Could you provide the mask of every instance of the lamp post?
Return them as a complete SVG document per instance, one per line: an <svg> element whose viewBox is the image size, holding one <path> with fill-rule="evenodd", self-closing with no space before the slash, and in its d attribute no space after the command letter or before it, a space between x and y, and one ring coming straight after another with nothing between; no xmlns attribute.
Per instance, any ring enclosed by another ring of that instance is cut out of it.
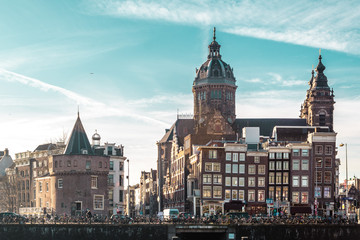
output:
<svg viewBox="0 0 360 240"><path fill-rule="evenodd" d="M317 166L315 166L315 215L317 219L318 213L318 202L317 198L318 194L317 195L318 188L317 173ZM321 160L317 160L315 164L317 165L317 163L321 163L323 161Z"/></svg>
<svg viewBox="0 0 360 240"><path fill-rule="evenodd" d="M129 176L129 159L127 159L128 171L127 179L128 179L127 195L127 213L130 218L130 188L129 179L130 181Z"/></svg>
<svg viewBox="0 0 360 240"><path fill-rule="evenodd" d="M341 147L345 146L346 162L346 181L345 179L346 185L346 190L345 188L346 194L346 207L345 205L346 216L348 219L348 167L347 152L347 143L343 144L342 142L339 146Z"/></svg>

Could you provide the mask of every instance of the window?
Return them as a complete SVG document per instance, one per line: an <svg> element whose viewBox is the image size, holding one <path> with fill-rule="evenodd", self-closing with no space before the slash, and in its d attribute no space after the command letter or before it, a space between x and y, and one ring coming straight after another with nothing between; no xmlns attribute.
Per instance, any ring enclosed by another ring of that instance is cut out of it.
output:
<svg viewBox="0 0 360 240"><path fill-rule="evenodd" d="M289 170L289 162L288 161L284 161L283 164L283 170Z"/></svg>
<svg viewBox="0 0 360 240"><path fill-rule="evenodd" d="M225 177L225 186L231 186L231 177Z"/></svg>
<svg viewBox="0 0 360 240"><path fill-rule="evenodd" d="M283 153L283 159L289 159L289 153Z"/></svg>
<svg viewBox="0 0 360 240"><path fill-rule="evenodd" d="M308 192L302 192L301 195L301 203L306 204L308 203Z"/></svg>
<svg viewBox="0 0 360 240"><path fill-rule="evenodd" d="M62 167L62 160L60 160L59 163L59 167Z"/></svg>
<svg viewBox="0 0 360 240"><path fill-rule="evenodd" d="M42 198L39 198L39 207L42 207Z"/></svg>
<svg viewBox="0 0 360 240"><path fill-rule="evenodd" d="M241 174L245 174L245 164L239 164L239 173Z"/></svg>
<svg viewBox="0 0 360 240"><path fill-rule="evenodd" d="M227 161L231 161L231 153L226 153L226 159Z"/></svg>
<svg viewBox="0 0 360 240"><path fill-rule="evenodd" d="M255 187L255 177L249 177L248 180L248 187Z"/></svg>
<svg viewBox="0 0 360 240"><path fill-rule="evenodd" d="M332 187L326 186L324 188L324 198L330 198L331 196L331 190L330 192L331 188Z"/></svg>
<svg viewBox="0 0 360 240"><path fill-rule="evenodd" d="M269 164L269 170L275 170L275 162L274 161L270 161Z"/></svg>
<svg viewBox="0 0 360 240"><path fill-rule="evenodd" d="M317 187L315 187L315 198L321 198L321 187L319 186Z"/></svg>
<svg viewBox="0 0 360 240"><path fill-rule="evenodd" d="M317 168L322 168L322 158L317 157L316 159L315 157L316 167Z"/></svg>
<svg viewBox="0 0 360 240"><path fill-rule="evenodd" d="M63 179L58 179L58 188L63 188Z"/></svg>
<svg viewBox="0 0 360 240"><path fill-rule="evenodd" d="M94 195L94 210L103 210L104 208L104 195Z"/></svg>
<svg viewBox="0 0 360 240"><path fill-rule="evenodd" d="M332 172L330 171L325 171L324 174L324 183L328 183L328 184L332 183L332 178L331 180Z"/></svg>
<svg viewBox="0 0 360 240"><path fill-rule="evenodd" d="M293 203L299 203L299 192L293 192L292 195L292 199Z"/></svg>
<svg viewBox="0 0 360 240"><path fill-rule="evenodd" d="M99 177L95 176L91 176L91 187L92 189L96 189L97 187L97 178Z"/></svg>
<svg viewBox="0 0 360 240"><path fill-rule="evenodd" d="M124 191L123 190L119 190L119 202L123 202Z"/></svg>
<svg viewBox="0 0 360 240"><path fill-rule="evenodd" d="M274 195L275 197L274 192L274 187L269 187L269 197L270 199L274 199Z"/></svg>
<svg viewBox="0 0 360 240"><path fill-rule="evenodd" d="M46 192L50 191L49 190L49 184L50 183L46 182Z"/></svg>
<svg viewBox="0 0 360 240"><path fill-rule="evenodd" d="M245 153L239 153L239 160L241 161L245 161Z"/></svg>
<svg viewBox="0 0 360 240"><path fill-rule="evenodd" d="M275 173L271 172L269 174L269 184L274 184L274 179L275 181L274 177L275 179L274 175L274 174Z"/></svg>
<svg viewBox="0 0 360 240"><path fill-rule="evenodd" d="M276 153L276 159L282 159L282 153Z"/></svg>
<svg viewBox="0 0 360 240"><path fill-rule="evenodd" d="M295 187L299 187L299 176L293 176L293 182L292 186Z"/></svg>
<svg viewBox="0 0 360 240"><path fill-rule="evenodd" d="M277 172L276 175L276 184L281 184L282 182L282 173L281 172Z"/></svg>
<svg viewBox="0 0 360 240"><path fill-rule="evenodd" d="M244 200L244 194L245 196L244 191L244 190L239 190L239 200Z"/></svg>
<svg viewBox="0 0 360 240"><path fill-rule="evenodd" d="M293 156L300 156L300 150L298 149L293 149Z"/></svg>
<svg viewBox="0 0 360 240"><path fill-rule="evenodd" d="M258 187L265 187L265 177L258 177Z"/></svg>
<svg viewBox="0 0 360 240"><path fill-rule="evenodd" d="M269 159L275 159L275 153L269 153Z"/></svg>
<svg viewBox="0 0 360 240"><path fill-rule="evenodd" d="M280 201L281 199L281 195L282 197L281 192L281 187L276 187L275 198L276 200Z"/></svg>
<svg viewBox="0 0 360 240"><path fill-rule="evenodd" d="M77 160L74 160L74 167L75 167L79 166L77 164Z"/></svg>
<svg viewBox="0 0 360 240"><path fill-rule="evenodd" d="M209 159L216 159L217 157L217 150L209 150Z"/></svg>
<svg viewBox="0 0 360 240"><path fill-rule="evenodd" d="M239 186L241 187L245 186L245 178L243 177L239 177Z"/></svg>
<svg viewBox="0 0 360 240"><path fill-rule="evenodd" d="M308 176L301 176L301 186L304 187L308 187Z"/></svg>
<svg viewBox="0 0 360 240"><path fill-rule="evenodd" d="M258 190L258 202L264 202L265 200L265 190Z"/></svg>
<svg viewBox="0 0 360 240"><path fill-rule="evenodd" d="M91 161L86 161L86 170L90 170L91 168Z"/></svg>
<svg viewBox="0 0 360 240"><path fill-rule="evenodd" d="M283 174L283 184L288 184L289 182L289 173L285 172Z"/></svg>
<svg viewBox="0 0 360 240"><path fill-rule="evenodd" d="M238 162L238 153L233 153L233 157L232 155L233 158L233 162Z"/></svg>
<svg viewBox="0 0 360 240"><path fill-rule="evenodd" d="M58 166L58 162L56 160L55 162L55 168L59 167Z"/></svg>
<svg viewBox="0 0 360 240"><path fill-rule="evenodd" d="M238 186L238 178L236 177L232 177L232 186Z"/></svg>
<svg viewBox="0 0 360 240"><path fill-rule="evenodd" d="M265 173L265 165L258 165L258 174L260 175L264 175Z"/></svg>
<svg viewBox="0 0 360 240"><path fill-rule="evenodd" d="M206 198L211 198L211 193L212 189L211 186L203 186L203 197Z"/></svg>
<svg viewBox="0 0 360 240"><path fill-rule="evenodd" d="M206 184L211 184L212 182L212 175L210 174L204 174L203 177L203 183Z"/></svg>
<svg viewBox="0 0 360 240"><path fill-rule="evenodd" d="M123 171L124 169L124 162L120 162L119 165L119 171ZM105 168L106 166L106 161L105 163Z"/></svg>
<svg viewBox="0 0 360 240"><path fill-rule="evenodd" d="M325 155L332 155L333 151L333 147L330 145L326 145L325 148Z"/></svg>
<svg viewBox="0 0 360 240"><path fill-rule="evenodd" d="M255 200L255 190L249 190L248 193L248 201L250 202L254 202Z"/></svg>
<svg viewBox="0 0 360 240"><path fill-rule="evenodd" d="M231 173L231 164L226 164L226 170L225 168L226 173Z"/></svg>
<svg viewBox="0 0 360 240"><path fill-rule="evenodd" d="M282 197L283 199L281 200L285 201L288 201L288 187L283 187L283 193Z"/></svg>
<svg viewBox="0 0 360 240"><path fill-rule="evenodd" d="M211 172L212 170L212 163L205 163L205 171L207 172Z"/></svg>
<svg viewBox="0 0 360 240"><path fill-rule="evenodd" d="M111 201L113 201L113 190L108 190L108 199Z"/></svg>
<svg viewBox="0 0 360 240"><path fill-rule="evenodd" d="M109 168L109 170L114 170L114 162L112 161L110 161Z"/></svg>
<svg viewBox="0 0 360 240"><path fill-rule="evenodd" d="M99 162L98 165L99 163L99 168L102 168L102 162L100 160Z"/></svg>
<svg viewBox="0 0 360 240"><path fill-rule="evenodd" d="M322 183L322 172L318 171L316 173L316 183Z"/></svg>
<svg viewBox="0 0 360 240"><path fill-rule="evenodd" d="M325 158L325 160L324 167L327 168L331 168L332 166L332 158Z"/></svg>
<svg viewBox="0 0 360 240"><path fill-rule="evenodd" d="M259 156L255 156L254 159L254 163L260 163L260 157Z"/></svg>
<svg viewBox="0 0 360 240"><path fill-rule="evenodd" d="M114 175L113 174L109 174L108 177L108 186L113 186L114 184Z"/></svg>
<svg viewBox="0 0 360 240"><path fill-rule="evenodd" d="M309 156L309 150L307 149L302 149L302 153L301 151L302 156Z"/></svg>
<svg viewBox="0 0 360 240"><path fill-rule="evenodd" d="M305 160L305 159L301 161L301 169L303 170L307 170L305 171L309 170L309 160Z"/></svg>
<svg viewBox="0 0 360 240"><path fill-rule="evenodd" d="M248 168L248 174L255 174L256 172L256 166L254 165L249 165Z"/></svg>
<svg viewBox="0 0 360 240"><path fill-rule="evenodd" d="M225 199L229 200L230 198L231 200L231 190L227 189L225 191Z"/></svg>
<svg viewBox="0 0 360 240"><path fill-rule="evenodd" d="M299 160L293 160L293 170L300 170L299 167Z"/></svg>
<svg viewBox="0 0 360 240"><path fill-rule="evenodd" d="M220 167L220 163L213 163L213 171L216 172L220 172L221 171Z"/></svg>
<svg viewBox="0 0 360 240"><path fill-rule="evenodd" d="M277 161L276 164L276 170L282 170L282 161Z"/></svg>
<svg viewBox="0 0 360 240"><path fill-rule="evenodd" d="M238 191L236 190L232 190L232 200L237 200L237 195Z"/></svg>
<svg viewBox="0 0 360 240"><path fill-rule="evenodd" d="M216 198L221 198L222 196L222 187L220 186L214 186L213 197Z"/></svg>
<svg viewBox="0 0 360 240"><path fill-rule="evenodd" d="M319 155L323 154L323 146L320 145L316 145L315 148L315 154Z"/></svg>
<svg viewBox="0 0 360 240"><path fill-rule="evenodd" d="M39 182L39 192L42 192L42 182Z"/></svg>
<svg viewBox="0 0 360 240"><path fill-rule="evenodd" d="M222 175L216 174L213 176L213 183L216 184L221 184L222 182Z"/></svg>
<svg viewBox="0 0 360 240"><path fill-rule="evenodd" d="M238 164L233 164L232 167L232 173L238 173Z"/></svg>
<svg viewBox="0 0 360 240"><path fill-rule="evenodd" d="M68 160L67 163L67 167L71 167L71 160Z"/></svg>

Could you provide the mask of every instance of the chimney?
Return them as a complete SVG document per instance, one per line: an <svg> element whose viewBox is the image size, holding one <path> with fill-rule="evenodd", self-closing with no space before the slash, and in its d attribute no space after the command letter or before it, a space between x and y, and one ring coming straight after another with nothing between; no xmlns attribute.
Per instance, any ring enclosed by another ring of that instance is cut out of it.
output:
<svg viewBox="0 0 360 240"><path fill-rule="evenodd" d="M5 148L4 152L4 156L9 156L9 152L8 148Z"/></svg>

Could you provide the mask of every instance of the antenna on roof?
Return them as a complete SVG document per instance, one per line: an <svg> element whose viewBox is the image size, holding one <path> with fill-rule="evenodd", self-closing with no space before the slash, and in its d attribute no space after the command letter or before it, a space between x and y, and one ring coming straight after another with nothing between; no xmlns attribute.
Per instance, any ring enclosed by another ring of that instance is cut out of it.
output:
<svg viewBox="0 0 360 240"><path fill-rule="evenodd" d="M213 32L213 39L215 42L216 38L216 27L214 27Z"/></svg>

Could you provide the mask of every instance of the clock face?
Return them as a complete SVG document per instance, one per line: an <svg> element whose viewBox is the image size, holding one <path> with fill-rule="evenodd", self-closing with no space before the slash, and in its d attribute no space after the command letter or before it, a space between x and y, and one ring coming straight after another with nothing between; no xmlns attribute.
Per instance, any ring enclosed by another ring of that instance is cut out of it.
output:
<svg viewBox="0 0 360 240"><path fill-rule="evenodd" d="M228 121L230 123L234 122L233 121L229 116Z"/></svg>
<svg viewBox="0 0 360 240"><path fill-rule="evenodd" d="M200 118L199 123L203 123L204 122L204 118L202 118L204 117Z"/></svg>

